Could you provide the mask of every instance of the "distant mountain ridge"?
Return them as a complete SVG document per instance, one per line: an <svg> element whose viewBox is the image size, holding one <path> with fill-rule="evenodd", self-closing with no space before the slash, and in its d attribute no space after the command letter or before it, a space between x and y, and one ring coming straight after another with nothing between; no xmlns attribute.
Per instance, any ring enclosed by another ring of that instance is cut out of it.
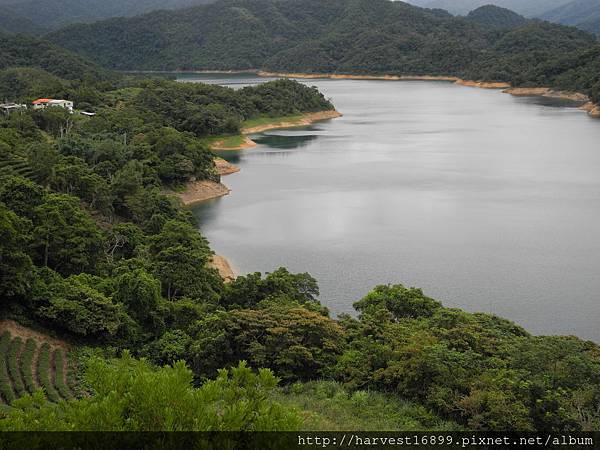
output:
<svg viewBox="0 0 600 450"><path fill-rule="evenodd" d="M542 19L562 24L575 26L600 36L600 0L576 0L549 11L540 16Z"/></svg>
<svg viewBox="0 0 600 450"><path fill-rule="evenodd" d="M46 28L35 23L29 19L18 15L9 8L4 7L0 4L0 31L12 33L42 34L48 31Z"/></svg>
<svg viewBox="0 0 600 450"><path fill-rule="evenodd" d="M600 99L600 48L591 34L572 28L536 20L527 21L521 26L505 28L479 24L466 18L452 16L441 11L422 9L405 3L380 0L222 0L213 4L176 11L162 11L127 19L112 19L96 23L69 26L48 35L49 39L108 68L123 70L236 70L261 69L283 72L358 74L443 75L476 80L509 82L514 85L555 86L589 93Z"/></svg>
<svg viewBox="0 0 600 450"><path fill-rule="evenodd" d="M494 5L484 5L472 11L466 16L467 20L486 26L505 28L516 28L524 25L529 21L526 18L508 9L499 7Z"/></svg>
<svg viewBox="0 0 600 450"><path fill-rule="evenodd" d="M78 80L87 79L96 81L110 79L113 75L104 69L89 61L69 51L43 40L23 35L15 36L0 32L0 71L10 68L19 70L26 68L41 69L55 76L68 80Z"/></svg>
<svg viewBox="0 0 600 450"><path fill-rule="evenodd" d="M382 0L293 0L223 0L209 5L174 11L161 11L127 19L112 19L91 24L72 25L49 35L50 40L110 68L125 70L217 69L221 70L263 68L325 72L339 71L462 74L488 66L486 59L494 56L498 59L518 56L523 60L536 57L532 52L550 53L560 50L573 51L593 43L592 38L577 30L540 22L533 22L519 30L501 32L465 19L411 6L405 3Z"/></svg>
<svg viewBox="0 0 600 450"><path fill-rule="evenodd" d="M23 0L0 0L0 18L3 11L21 19L25 19L36 25L45 29L54 28L72 23L91 22L112 17L129 17L161 9L174 9L209 3L216 0Z"/></svg>
<svg viewBox="0 0 600 450"><path fill-rule="evenodd" d="M505 8L527 17L538 17L550 10L559 7L568 3L573 0L405 0L409 3L422 7L431 8L439 8L444 9L455 15L466 15L471 11L483 6L491 4L500 7Z"/></svg>

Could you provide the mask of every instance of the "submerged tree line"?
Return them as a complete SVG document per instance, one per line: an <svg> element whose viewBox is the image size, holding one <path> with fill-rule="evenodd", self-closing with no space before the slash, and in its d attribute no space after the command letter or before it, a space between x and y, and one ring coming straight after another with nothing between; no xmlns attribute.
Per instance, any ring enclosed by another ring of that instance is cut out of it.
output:
<svg viewBox="0 0 600 450"><path fill-rule="evenodd" d="M70 341L77 346L80 396L52 403L42 394L27 395L0 411L0 430L52 429L59 430L223 429L268 430L303 428L302 408L309 405L289 400L303 393L312 399L379 412L381 398L404 401L395 426L407 429L539 430L591 430L600 428L600 346L574 337L537 337L503 318L446 308L417 289L400 286L380 286L354 304L358 317L344 316L334 319L318 299L318 283L308 274L294 274L282 267L269 274L249 274L227 284L206 264L213 253L198 229L191 214L163 190L196 179L218 180L212 155L202 138L238 132L244 120L264 116L278 116L334 108L317 90L288 79L237 90L222 87L116 76L67 53L82 72L63 72L61 50L51 46L42 65L24 58L0 71L0 93L26 103L39 96L73 98L75 107L96 113L86 117L60 108L16 111L0 118L0 309L3 316ZM19 48L19 39L4 44Z"/></svg>

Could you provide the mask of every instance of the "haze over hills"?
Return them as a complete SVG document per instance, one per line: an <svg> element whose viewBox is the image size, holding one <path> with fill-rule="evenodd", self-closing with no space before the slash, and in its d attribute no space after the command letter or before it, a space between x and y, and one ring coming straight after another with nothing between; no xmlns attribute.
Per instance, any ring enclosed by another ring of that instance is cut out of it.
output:
<svg viewBox="0 0 600 450"><path fill-rule="evenodd" d="M69 80L101 80L110 78L112 75L95 64L69 51L43 40L23 35L14 36L0 32L0 71L7 69L20 70L27 68L41 69L53 75Z"/></svg>
<svg viewBox="0 0 600 450"><path fill-rule="evenodd" d="M566 4L572 0L405 0L409 3L422 7L431 8L440 8L446 10L455 15L466 15L471 11L479 7L490 4L506 8L528 17L538 17L546 12L550 10Z"/></svg>
<svg viewBox="0 0 600 450"><path fill-rule="evenodd" d="M567 25L571 25L594 33L600 36L600 0L576 0L547 12L541 16L542 19Z"/></svg>
<svg viewBox="0 0 600 450"><path fill-rule="evenodd" d="M23 1L13 0L0 0L0 19L4 12L20 19L25 18L41 28L53 28L70 23L95 21L112 17L124 17L142 14L150 11L162 9L173 9L209 3L215 0L27 0ZM30 27L24 31L29 32Z"/></svg>
<svg viewBox="0 0 600 450"><path fill-rule="evenodd" d="M467 20L486 26L505 28L516 28L524 25L529 21L526 18L508 9L495 6L496 5L484 5L472 11L466 16Z"/></svg>
<svg viewBox="0 0 600 450"><path fill-rule="evenodd" d="M0 31L11 33L43 34L48 31L45 27L35 23L26 17L20 16L12 11L11 9L4 7L0 5Z"/></svg>

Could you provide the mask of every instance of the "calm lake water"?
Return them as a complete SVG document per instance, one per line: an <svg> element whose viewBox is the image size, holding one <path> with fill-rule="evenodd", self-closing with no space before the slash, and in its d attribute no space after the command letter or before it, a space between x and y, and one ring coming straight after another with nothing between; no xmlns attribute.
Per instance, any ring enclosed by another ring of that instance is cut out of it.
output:
<svg viewBox="0 0 600 450"><path fill-rule="evenodd" d="M321 300L333 313L352 312L352 304L377 284L398 283L418 287L447 306L492 313L514 320L535 334L572 334L600 342L600 123L574 108L558 107L536 99L515 98L502 93L439 82L400 82L333 80L307 80L331 98L344 117L305 128L274 131L255 136L258 148L224 155L242 168L240 173L223 177L233 194L195 208L203 232L217 252L227 257L238 274L256 271L271 271L282 265L296 272L309 272L320 282ZM237 86L258 82L255 77L186 75L184 81L206 81Z"/></svg>

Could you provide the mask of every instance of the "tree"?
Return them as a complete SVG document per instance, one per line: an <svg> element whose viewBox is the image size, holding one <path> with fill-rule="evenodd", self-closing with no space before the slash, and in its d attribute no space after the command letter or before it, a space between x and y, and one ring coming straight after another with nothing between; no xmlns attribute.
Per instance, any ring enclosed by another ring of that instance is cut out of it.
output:
<svg viewBox="0 0 600 450"><path fill-rule="evenodd" d="M369 314L378 309L387 309L393 316L396 321L405 318L415 318L431 316L435 310L441 307L441 303L423 295L422 289L410 288L406 288L400 285L386 286L378 286L360 301L354 304L354 308L362 314Z"/></svg>
<svg viewBox="0 0 600 450"><path fill-rule="evenodd" d="M26 230L30 229L31 225L28 221L21 218L7 208L4 204L0 202L0 297L13 297L19 295L23 295L29 290L33 274L33 266L30 258L24 251L28 244Z"/></svg>
<svg viewBox="0 0 600 450"><path fill-rule="evenodd" d="M221 299L221 304L227 307L233 307L252 308L257 306L260 302L268 299L285 298L300 305L304 305L308 303L316 303L319 292L317 281L307 273L293 274L284 268L279 268L275 271L267 274L263 280L261 273L256 273L238 277L231 283L227 285L224 294Z"/></svg>
<svg viewBox="0 0 600 450"><path fill-rule="evenodd" d="M0 180L0 202L3 202L10 209L18 215L30 219L34 219L34 209L43 203L45 196L44 190L37 184L25 178L14 176L9 176Z"/></svg>
<svg viewBox="0 0 600 450"><path fill-rule="evenodd" d="M112 208L112 199L108 185L102 177L92 171L86 163L80 158L73 156L69 156L60 158L55 167L50 182L50 188L57 192L78 196L88 204L90 208L99 210L106 215L110 215Z"/></svg>
<svg viewBox="0 0 600 450"><path fill-rule="evenodd" d="M301 307L294 308L277 308L258 310L237 310L224 314L218 314L196 325L190 332L194 341L190 349L191 357L200 374L211 376L210 370L215 364L223 366L232 365L241 360L246 360L254 367L269 367L285 380L312 379L330 375L337 356L342 352L344 343L344 333L340 326L330 318Z"/></svg>
<svg viewBox="0 0 600 450"><path fill-rule="evenodd" d="M44 321L48 321L54 326L76 335L98 339L104 339L113 336L117 331L121 322L122 311L110 299L90 285L88 279L83 276L71 276L65 279L48 269L40 269L32 294L32 303L35 315Z"/></svg>
<svg viewBox="0 0 600 450"><path fill-rule="evenodd" d="M133 271L127 271L116 277L114 281L114 300L123 304L127 309L130 315L141 323L148 323L161 298L161 289L160 282L151 275L141 268Z"/></svg>
<svg viewBox="0 0 600 450"><path fill-rule="evenodd" d="M216 431L267 431L296 430L300 427L301 419L294 410L286 408L272 400L272 394L279 380L268 370L252 371L243 363L230 370L221 370L216 379L206 382L198 388L193 387L193 374L182 361L156 370L146 362L134 360L126 351L121 359L108 361L95 357L89 357L85 363L85 378L95 395L56 404L45 402L42 395L27 396L14 403L14 407L0 421L0 430L22 431Z"/></svg>
<svg viewBox="0 0 600 450"><path fill-rule="evenodd" d="M169 299L186 296L202 299L214 299L216 293L222 289L222 282L218 276L206 268L211 252L205 239L188 223L172 220L164 225L160 233L152 239L150 249L155 269L155 273L162 283L164 295Z"/></svg>
<svg viewBox="0 0 600 450"><path fill-rule="evenodd" d="M103 245L103 236L99 229L90 217L81 209L77 198L62 194L51 194L47 196L46 201L35 209L34 227L32 234L32 247L35 253L36 262L44 266L50 267L65 275L82 272L88 270L93 272Z"/></svg>

